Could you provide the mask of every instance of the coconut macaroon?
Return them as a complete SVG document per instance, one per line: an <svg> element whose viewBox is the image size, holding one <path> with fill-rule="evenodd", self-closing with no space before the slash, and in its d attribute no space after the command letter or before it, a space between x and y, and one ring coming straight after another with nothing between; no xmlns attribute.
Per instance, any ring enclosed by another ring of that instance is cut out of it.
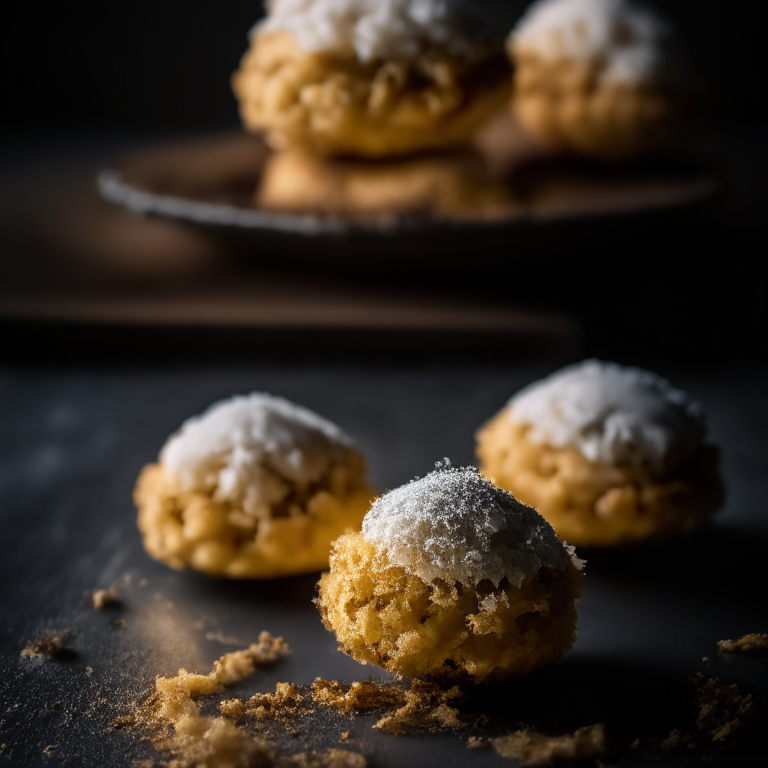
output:
<svg viewBox="0 0 768 768"><path fill-rule="evenodd" d="M251 31L251 45L233 79L233 89L239 101L242 119L249 129L264 133L274 149L299 146L320 154L380 158L454 146L468 140L479 126L503 105L509 94L509 68L500 39L456 0L386 0L272 0L267 3L268 16Z"/></svg>
<svg viewBox="0 0 768 768"><path fill-rule="evenodd" d="M328 161L301 150L287 150L268 157L255 200L260 209L297 213L321 213L367 219L390 219L399 215L415 214L437 218L494 220L510 214L516 207L509 187L492 176L479 155L467 150L405 158L383 163L349 159Z"/></svg>
<svg viewBox="0 0 768 768"><path fill-rule="evenodd" d="M216 403L201 415L188 420L163 446L158 463L147 465L140 474L134 494L139 513L138 522L149 555L177 569L191 567L210 575L234 578L272 578L320 570L327 566L331 542L347 529L358 529L374 493L366 482L364 460L349 437L335 425L312 412L281 398L259 392Z"/></svg>
<svg viewBox="0 0 768 768"><path fill-rule="evenodd" d="M529 135L545 148L558 152L571 152L608 160L633 159L666 143L692 111L695 91L676 36L668 22L639 0L539 0L531 5L508 38L508 52L515 68L512 112Z"/></svg>
<svg viewBox="0 0 768 768"><path fill-rule="evenodd" d="M477 433L477 452L482 472L525 502L535 506L564 540L583 547L608 547L669 538L691 531L708 521L724 500L724 487L719 468L719 450L708 441L705 421L700 406L664 379L648 371L592 360L568 367L524 389L510 400L507 406Z"/></svg>
<svg viewBox="0 0 768 768"><path fill-rule="evenodd" d="M336 634L340 649L362 663L373 663L399 675L478 683L525 675L570 650L575 638L576 614L575 603L581 591L582 564L535 510L520 503L509 493L487 481L475 468L454 468L446 460L436 471L377 498L364 520L361 533L342 535L334 544L329 571L321 577L317 602L324 625Z"/></svg>

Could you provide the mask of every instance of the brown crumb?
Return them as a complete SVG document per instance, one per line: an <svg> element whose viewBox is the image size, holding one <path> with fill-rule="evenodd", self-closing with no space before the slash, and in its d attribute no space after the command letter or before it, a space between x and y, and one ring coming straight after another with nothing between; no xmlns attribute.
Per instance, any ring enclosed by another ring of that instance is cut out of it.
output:
<svg viewBox="0 0 768 768"><path fill-rule="evenodd" d="M471 749L487 749L490 745L490 741L488 738L475 736L471 736L467 741L467 747Z"/></svg>
<svg viewBox="0 0 768 768"><path fill-rule="evenodd" d="M86 596L91 598L94 609L98 611L104 610L107 607L116 603L117 599L117 591L113 588L108 589L100 589L96 590L91 593L86 593Z"/></svg>
<svg viewBox="0 0 768 768"><path fill-rule="evenodd" d="M112 621L112 626L116 629L121 629L127 626L127 621L124 619L116 619Z"/></svg>
<svg viewBox="0 0 768 768"><path fill-rule="evenodd" d="M21 652L21 657L31 659L41 656L53 657L60 653L64 650L64 642L62 634L50 631L48 631L38 638L33 640L28 641L26 646Z"/></svg>
<svg viewBox="0 0 768 768"><path fill-rule="evenodd" d="M743 695L735 684L730 686L723 684L718 678L706 678L700 673L693 678L693 682L696 687L696 705L698 710L696 720L697 729L710 736L712 742L724 741L747 726L757 715L751 694Z"/></svg>
<svg viewBox="0 0 768 768"><path fill-rule="evenodd" d="M176 677L157 677L155 683L155 690L144 703L136 707L127 717L119 718L114 725L119 728L136 728L144 731L158 752L169 757L172 768L195 768L208 765L245 765L263 768L365 768L366 762L362 755L334 748L322 753L314 752L286 755L279 754L263 735L249 731L234 724L227 717L241 718L253 712L274 709L278 712L287 701L289 709L304 699L291 684L278 684L274 694L260 694L247 701L234 700L222 702L221 709L225 716L209 717L203 715L196 700L203 696L220 692L226 687L236 684L255 672L258 668L275 662L290 652L286 642L263 631L258 642L246 649L226 654L214 663L214 669L207 675L189 673L182 669Z"/></svg>
<svg viewBox="0 0 768 768"><path fill-rule="evenodd" d="M242 645L243 643L239 639L229 636L227 636L220 632L208 632L206 635L206 639L210 641L215 641L225 645ZM196 628L202 629L202 621L201 626Z"/></svg>
<svg viewBox="0 0 768 768"><path fill-rule="evenodd" d="M48 745L41 751L45 757L52 757L55 753L57 749L57 745Z"/></svg>
<svg viewBox="0 0 768 768"><path fill-rule="evenodd" d="M720 655L735 654L746 655L760 657L764 657L768 656L768 634L751 633L743 636L737 640L722 640L717 643L718 651Z"/></svg>
<svg viewBox="0 0 768 768"><path fill-rule="evenodd" d="M702 659L702 663L706 664L710 663L710 661L709 657L705 656L703 656Z"/></svg>
<svg viewBox="0 0 768 768"><path fill-rule="evenodd" d="M405 704L405 693L399 685L391 683L381 683L368 680L346 685L340 681L328 681L318 677L312 684L311 689L313 703L332 707L347 714L367 710L400 707Z"/></svg>
<svg viewBox="0 0 768 768"><path fill-rule="evenodd" d="M85 670L85 676L87 677L91 677L93 673L93 668L89 666L87 666Z"/></svg>
<svg viewBox="0 0 768 768"><path fill-rule="evenodd" d="M228 700L220 702L220 710L223 716L238 720L248 717L258 720L275 720L286 723L294 719L304 712L310 713L314 710L305 708L306 697L300 694L296 686L290 683L278 683L274 693L256 694L247 700L237 699Z"/></svg>
<svg viewBox="0 0 768 768"><path fill-rule="evenodd" d="M344 743L348 742L351 734L349 730L345 731L340 734L340 740L343 744Z"/></svg>
<svg viewBox="0 0 768 768"><path fill-rule="evenodd" d="M593 758L605 752L605 727L601 723L578 729L575 733L558 736L548 736L527 728L508 735L491 739L492 744L496 752L503 757L516 759L518 766L539 766L561 761L569 761Z"/></svg>
<svg viewBox="0 0 768 768"><path fill-rule="evenodd" d="M452 704L462 697L457 685L445 691L436 685L415 679L412 683L411 688L404 693L405 703L393 713L382 718L374 725L374 729L387 733L399 735L422 731L459 730L467 725L460 718L460 713Z"/></svg>

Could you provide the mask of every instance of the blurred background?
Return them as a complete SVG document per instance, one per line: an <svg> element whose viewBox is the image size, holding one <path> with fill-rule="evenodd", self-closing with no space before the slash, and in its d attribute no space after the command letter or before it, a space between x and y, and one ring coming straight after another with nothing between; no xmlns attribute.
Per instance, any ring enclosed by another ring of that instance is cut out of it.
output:
<svg viewBox="0 0 768 768"><path fill-rule="evenodd" d="M698 360L763 357L766 307L761 281L755 277L761 243L767 163L764 95L759 80L763 31L755 3L672 0L656 4L676 23L708 92L707 111L694 148L718 184L716 196L699 205L658 215L592 223L541 238L502 233L478 243L425 238L410 244L409 259L387 258L386 247L337 239L293 243L286 237L241 246L181 224L138 218L97 198L96 172L121 158L192 138L240 128L229 79L247 45L246 33L263 11L260 2L194 0L158 3L137 0L122 4L5 3L0 26L4 109L0 155L0 321L8 357L23 360L237 353L336 355L411 357L507 357L600 355L629 363L665 358ZM527 2L476 0L505 29L511 28Z"/></svg>

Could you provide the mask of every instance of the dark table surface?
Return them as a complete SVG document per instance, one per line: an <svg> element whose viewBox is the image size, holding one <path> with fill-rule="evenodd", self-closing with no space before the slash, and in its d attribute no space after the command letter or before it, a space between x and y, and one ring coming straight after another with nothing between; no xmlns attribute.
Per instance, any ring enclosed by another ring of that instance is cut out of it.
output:
<svg viewBox="0 0 768 768"><path fill-rule="evenodd" d="M262 629L285 636L294 654L238 687L236 694L270 690L278 680L307 684L318 676L348 680L388 677L380 669L362 667L336 650L333 636L324 630L312 602L317 575L277 581L232 583L168 569L143 553L130 492L141 466L153 460L164 440L183 420L219 398L258 389L283 395L330 417L354 436L368 458L371 480L378 490L398 486L446 455L456 463L472 463L474 429L497 410L515 390L554 366L376 367L222 363L216 366L85 367L56 370L10 369L0 373L0 588L2 592L0 627L0 765L92 765L118 768L152 756L152 747L133 734L108 730L119 710L149 689L156 674L174 674L181 667L206 673L219 655L253 641ZM579 636L573 651L531 680L510 685L508 694L550 686L553 701L573 700L576 710L593 698L614 696L630 678L652 687L668 676L687 676L700 670L764 696L768 681L765 661L717 656L716 640L768 630L765 606L768 478L767 367L734 364L712 369L667 366L660 371L700 400L708 413L713 437L722 447L729 494L726 508L710 529L678 543L633 551L590 554L585 590L579 606ZM462 735L395 737L371 731L371 716L312 730L313 746L334 746L345 728L374 766L503 765L505 761L492 751L467 750ZM66 657L21 659L25 642L47 630L70 630ZM117 585L120 604L108 611L94 612L83 593ZM755 746L716 755L712 765L753 765L761 761ZM635 755L626 765L656 764ZM691 764L692 759L672 758L666 764Z"/></svg>

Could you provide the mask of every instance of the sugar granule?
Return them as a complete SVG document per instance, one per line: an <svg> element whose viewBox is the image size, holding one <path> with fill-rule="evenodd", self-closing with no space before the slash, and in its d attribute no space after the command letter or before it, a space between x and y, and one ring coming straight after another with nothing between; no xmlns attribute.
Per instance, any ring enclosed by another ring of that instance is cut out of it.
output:
<svg viewBox="0 0 768 768"><path fill-rule="evenodd" d="M595 360L589 360L565 368L540 381L534 382L515 395L508 403L508 413L513 422L528 425L527 439L534 443L546 444L556 448L575 447L591 462L642 464L662 467L669 462L693 453L706 439L706 426L701 407L682 391L673 387L667 380L648 371Z"/></svg>
<svg viewBox="0 0 768 768"><path fill-rule="evenodd" d="M485 578L497 586L505 578L518 588L525 580L534 579L543 566L558 570L564 570L571 552L557 537L550 525L533 509L517 501L512 494L499 488L481 476L474 467L456 468L446 461L437 465L436 471L387 493L377 499L363 521L362 533L367 542L385 550L391 563L400 566L428 583L440 578L452 584L458 581L467 586L475 586Z"/></svg>

